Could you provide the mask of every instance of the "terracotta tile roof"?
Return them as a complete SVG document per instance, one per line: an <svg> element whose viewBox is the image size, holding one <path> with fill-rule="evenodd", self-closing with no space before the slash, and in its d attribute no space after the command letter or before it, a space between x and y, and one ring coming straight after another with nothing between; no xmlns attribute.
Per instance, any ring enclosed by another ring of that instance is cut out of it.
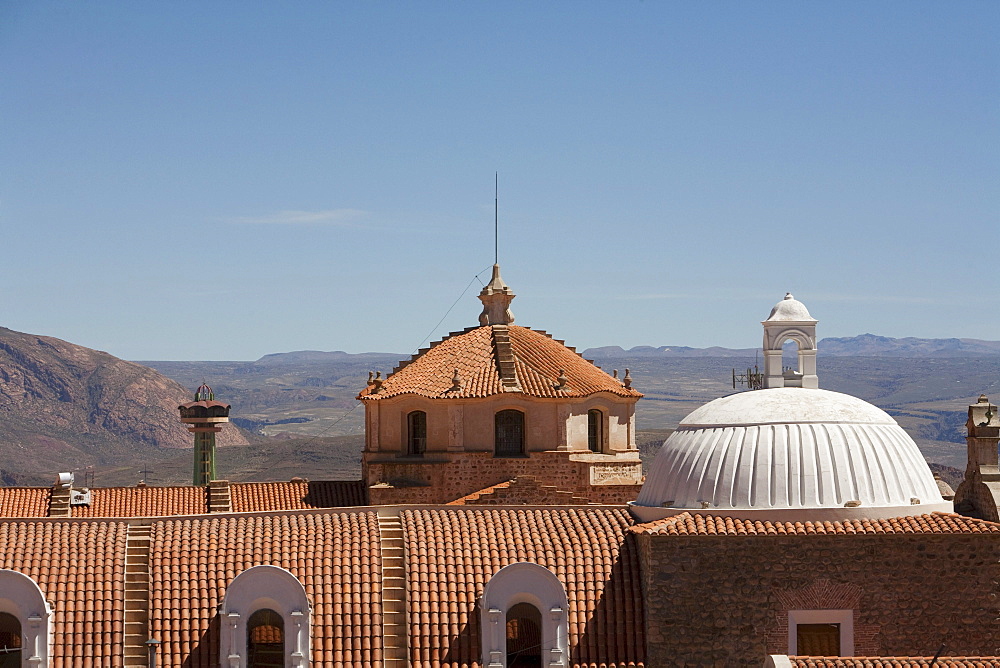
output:
<svg viewBox="0 0 1000 668"><path fill-rule="evenodd" d="M897 518L874 520L869 519L831 522L775 522L739 519L717 516L705 516L686 512L678 515L633 527L633 532L666 535L812 535L891 534L947 534L1000 533L1000 524L949 513L937 513Z"/></svg>
<svg viewBox="0 0 1000 668"><path fill-rule="evenodd" d="M456 508L403 510L400 514L406 548L406 569L408 582L411 666L429 668L440 666L477 667L481 665L480 623L477 603L487 581L502 567L520 561L530 561L551 569L565 586L569 601L569 665L585 667L640 664L645 659L644 618L637 549L627 530L632 522L626 509L489 509Z"/></svg>
<svg viewBox="0 0 1000 668"><path fill-rule="evenodd" d="M455 333L417 354L409 361L402 363L383 383L376 394L373 384L362 390L358 398L364 400L375 400L410 393L431 398L478 398L504 393L504 384L497 352L498 333L507 332L513 357L513 368L521 392L529 396L548 398L588 396L603 391L626 397L640 398L642 394L623 385L560 341L543 332L513 325L499 326L478 327ZM462 383L461 390L453 390L453 378L456 368ZM566 383L562 389L556 389L561 371L565 371Z"/></svg>
<svg viewBox="0 0 1000 668"><path fill-rule="evenodd" d="M930 657L920 658L914 657L798 657L790 656L789 661L794 668L930 668L934 659ZM1000 668L1000 657L940 657L933 664L934 668Z"/></svg>
<svg viewBox="0 0 1000 668"><path fill-rule="evenodd" d="M51 492L51 488L35 487L0 487L0 517L47 517L49 510L49 499Z"/></svg>
<svg viewBox="0 0 1000 668"><path fill-rule="evenodd" d="M363 481L314 481L230 483L230 490L233 512L245 512L362 506L367 504L367 488Z"/></svg>
<svg viewBox="0 0 1000 668"><path fill-rule="evenodd" d="M72 517L102 517L115 518L138 517L150 517L203 514L208 512L207 488L191 486L163 487L138 487L90 488L91 505L75 505L71 507Z"/></svg>
<svg viewBox="0 0 1000 668"><path fill-rule="evenodd" d="M125 574L124 561L127 526L119 522L5 521L0 524L0 568L18 571L34 579L53 606L51 667L56 668L91 666L122 666L122 634L124 615L122 608Z"/></svg>
<svg viewBox="0 0 1000 668"><path fill-rule="evenodd" d="M312 662L318 666L368 666L381 664L381 554L377 514L373 512L321 512L272 516L225 516L191 519L162 520L154 523L151 536L150 635L161 640L161 665L168 667L206 668L218 665L218 621L213 621L228 585L237 574L254 565L271 564L290 570L304 586L312 607Z"/></svg>

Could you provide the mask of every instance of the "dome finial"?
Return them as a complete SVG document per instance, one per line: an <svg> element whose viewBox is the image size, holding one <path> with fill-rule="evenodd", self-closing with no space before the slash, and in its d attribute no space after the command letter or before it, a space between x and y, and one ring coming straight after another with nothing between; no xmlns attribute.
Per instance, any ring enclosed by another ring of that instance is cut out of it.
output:
<svg viewBox="0 0 1000 668"><path fill-rule="evenodd" d="M480 325L508 325L514 323L514 317L509 308L510 303L515 296L510 287L505 284L500 274L500 264L493 264L492 280L484 287L479 296L484 306L483 310L479 317Z"/></svg>

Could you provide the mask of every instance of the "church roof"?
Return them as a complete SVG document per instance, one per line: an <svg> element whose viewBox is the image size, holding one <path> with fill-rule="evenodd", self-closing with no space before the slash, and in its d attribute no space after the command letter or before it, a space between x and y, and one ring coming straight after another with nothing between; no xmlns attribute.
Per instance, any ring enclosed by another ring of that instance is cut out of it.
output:
<svg viewBox="0 0 1000 668"><path fill-rule="evenodd" d="M528 560L551 570L565 586L568 597L568 665L584 668L641 666L645 658L644 615L639 558L628 512L620 508L437 508L404 509L399 516L408 600L409 665L420 668L482 665L477 603L489 579L508 564ZM148 633L160 641L160 666L208 666L218 664L220 629L218 608L235 576L251 567L266 564L286 569L303 585L310 604L312 663L324 666L370 666L382 663L382 548L394 540L381 535L377 510L361 508L149 519L131 524L149 527L148 558L137 562L148 576ZM53 608L52 666L121 666L127 553L143 547L128 543L129 523L119 519L48 519L0 521L0 568L18 571L34 579Z"/></svg>
<svg viewBox="0 0 1000 668"><path fill-rule="evenodd" d="M209 488L200 486L139 486L130 487L89 487L90 504L70 505L70 518L114 518L159 517L206 514L211 513ZM232 507L223 509L238 512L294 510L361 506L367 504L367 489L363 481L316 481L295 480L276 482L221 483L229 489ZM12 488L0 487L0 518L37 517L48 517L53 489L49 487L28 487Z"/></svg>
<svg viewBox="0 0 1000 668"><path fill-rule="evenodd" d="M361 506L367 504L366 487L364 481L292 481L286 482L230 483L232 512L244 512Z"/></svg>
<svg viewBox="0 0 1000 668"><path fill-rule="evenodd" d="M12 521L0 522L0 569L11 569L27 575L36 582L53 608L52 625L52 666L121 666L122 643L125 560L127 526L124 522L36 521Z"/></svg>
<svg viewBox="0 0 1000 668"><path fill-rule="evenodd" d="M42 487L6 487L0 486L0 517L47 517L49 510L49 499L52 488Z"/></svg>
<svg viewBox="0 0 1000 668"><path fill-rule="evenodd" d="M980 520L949 513L935 513L886 519L869 519L838 521L777 522L731 518L723 516L709 516L685 512L678 515L635 526L632 530L636 533L660 535L818 535L895 534L1000 534L1000 524Z"/></svg>
<svg viewBox="0 0 1000 668"><path fill-rule="evenodd" d="M381 664L381 564L377 513L344 511L277 515L229 516L159 520L152 525L150 552L150 635L161 640L161 663L165 666L209 666L218 663L218 624L212 624L229 584L242 571L262 563L288 569L303 585L312 607L312 660L315 666L376 665Z"/></svg>
<svg viewBox="0 0 1000 668"><path fill-rule="evenodd" d="M793 668L1000 668L1000 657L940 657L935 660L933 657L803 657L789 656L789 662Z"/></svg>
<svg viewBox="0 0 1000 668"><path fill-rule="evenodd" d="M792 387L747 391L716 399L687 415L659 450L636 501L637 508L710 509L721 514L739 515L738 511L778 513L772 519L809 519L816 509L829 510L824 520L865 516L879 508L882 516L920 514L947 509L929 468L913 439L887 414L873 405L845 394L818 389Z"/></svg>
<svg viewBox="0 0 1000 668"><path fill-rule="evenodd" d="M489 579L504 566L526 560L551 570L565 586L569 604L569 665L583 667L642 665L645 659L644 620L638 551L627 530L633 522L625 509L486 509L409 509L400 512L408 560L406 569L410 599L410 664L416 668L479 665L481 654L479 608L476 603Z"/></svg>
<svg viewBox="0 0 1000 668"><path fill-rule="evenodd" d="M360 400L378 400L405 394L413 394L430 398L480 398L511 392L542 398L566 398L587 396L600 392L608 392L619 396L639 399L642 394L624 385L622 381L610 376L574 350L545 332L514 325L486 325L457 332L421 351L410 360L402 363L380 384L371 384L358 395Z"/></svg>

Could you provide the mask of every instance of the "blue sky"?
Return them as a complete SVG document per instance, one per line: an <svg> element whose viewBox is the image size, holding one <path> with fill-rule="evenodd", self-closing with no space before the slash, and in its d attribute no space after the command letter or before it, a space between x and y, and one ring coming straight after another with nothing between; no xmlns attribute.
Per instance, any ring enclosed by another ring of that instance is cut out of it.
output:
<svg viewBox="0 0 1000 668"><path fill-rule="evenodd" d="M131 359L254 359L266 353L303 349L410 352L425 340L477 323L479 283L493 259L494 172L500 172L500 258L518 324L546 329L580 348L605 345L754 346L769 308L790 289L820 321L820 336L882 335L1000 339L997 250L1000 242L1000 2L920 2L390 2L0 2L0 224L3 230L1 326L59 337ZM469 283L473 286L435 330L436 325Z"/></svg>

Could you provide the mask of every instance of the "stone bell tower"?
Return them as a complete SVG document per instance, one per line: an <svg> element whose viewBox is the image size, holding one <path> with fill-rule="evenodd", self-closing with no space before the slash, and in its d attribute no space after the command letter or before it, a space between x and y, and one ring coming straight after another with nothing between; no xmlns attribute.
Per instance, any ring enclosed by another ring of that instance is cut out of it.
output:
<svg viewBox="0 0 1000 668"><path fill-rule="evenodd" d="M181 421L189 425L188 430L194 434L194 452L193 485L198 486L205 486L216 477L215 452L216 448L216 434L222 430L222 424L229 422L230 405L215 400L214 393L210 387L203 383L195 392L194 401L179 406Z"/></svg>
<svg viewBox="0 0 1000 668"><path fill-rule="evenodd" d="M783 300L774 306L768 318L762 322L764 330L763 346L764 356L764 388L799 387L816 389L819 387L816 360L817 347L816 334L816 319L812 318L804 304L794 299L791 293L787 293ZM783 370L782 361L782 345L789 339L794 341L798 347L798 369Z"/></svg>
<svg viewBox="0 0 1000 668"><path fill-rule="evenodd" d="M968 458L965 476L955 495L955 510L961 514L991 521L1000 521L1000 465L998 465L998 444L1000 444L1000 417L997 406L990 403L986 395L981 395L976 403L969 406L967 424L967 438Z"/></svg>

